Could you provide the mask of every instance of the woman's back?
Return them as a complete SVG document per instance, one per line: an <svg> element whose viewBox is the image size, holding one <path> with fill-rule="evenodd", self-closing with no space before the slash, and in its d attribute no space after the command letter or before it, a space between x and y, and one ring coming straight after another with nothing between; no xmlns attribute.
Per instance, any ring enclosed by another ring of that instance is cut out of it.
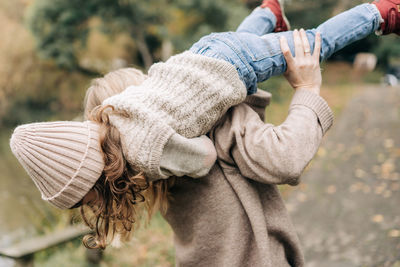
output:
<svg viewBox="0 0 400 267"><path fill-rule="evenodd" d="M304 266L298 239L276 185L284 183L296 184L302 171L314 154L322 137L322 129L318 121L318 115L312 109L321 103L326 104L318 95L300 91L295 94L294 101L307 95L313 99L300 105L293 102L287 122L277 127L263 123L261 119L270 95L260 91L250 99L253 104L241 104L229 110L225 117L210 133L210 137L214 141L218 156L217 162L207 176L199 179L185 178L178 178L175 185L170 190L171 198L166 218L175 232L176 262L180 266ZM291 154L304 158L294 167L290 160L280 160L291 156L287 154ZM314 140L308 144L309 148L300 150L300 146L294 143L308 142ZM278 147L295 151L283 153L274 150ZM302 116L302 124L298 125L295 120ZM278 167L269 157L278 159ZM302 139L305 132L308 136ZM260 130L253 131L252 127ZM282 170L278 174L276 169Z"/></svg>

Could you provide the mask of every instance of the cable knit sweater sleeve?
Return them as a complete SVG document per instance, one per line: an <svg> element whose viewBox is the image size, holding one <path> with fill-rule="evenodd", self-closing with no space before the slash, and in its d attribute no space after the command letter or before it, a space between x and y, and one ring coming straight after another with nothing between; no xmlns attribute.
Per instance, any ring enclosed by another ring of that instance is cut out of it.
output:
<svg viewBox="0 0 400 267"><path fill-rule="evenodd" d="M256 113L246 105L238 105L229 115L229 119L225 120L225 124L220 126L219 133L227 133L217 135L215 141L217 151L226 151L226 153L219 153L218 157L227 165L237 166L243 176L266 184L287 184L296 185L304 169L314 156L325 133L330 127L333 121L333 115L325 100L316 94L306 90L297 90L292 100L287 118L281 125L276 126L264 123Z"/></svg>
<svg viewBox="0 0 400 267"><path fill-rule="evenodd" d="M160 164L162 174L167 177L174 176L182 177L183 176L188 176L194 178L199 178L207 175L210 170L213 166L216 160L217 154L213 142L205 135L195 138L187 139L178 134L174 134L168 141L163 152Z"/></svg>
<svg viewBox="0 0 400 267"><path fill-rule="evenodd" d="M178 134L185 138L193 138L207 133L229 108L240 103L245 99L247 92L243 83L240 79L234 66L226 61L186 52L170 58L167 62L155 64L150 68L148 78L139 86L133 86L129 87L121 93L105 100L102 105L112 105L117 112L122 111L129 116L114 115L110 116L110 122L121 132L121 141L123 152L128 161L139 171L143 171L150 180L160 179L164 176L160 169L160 162L163 150L168 141L174 134Z"/></svg>

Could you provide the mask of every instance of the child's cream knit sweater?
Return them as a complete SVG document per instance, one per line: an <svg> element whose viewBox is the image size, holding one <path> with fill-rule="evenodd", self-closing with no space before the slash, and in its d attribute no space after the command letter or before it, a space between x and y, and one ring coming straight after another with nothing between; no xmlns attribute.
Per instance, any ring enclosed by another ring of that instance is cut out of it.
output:
<svg viewBox="0 0 400 267"><path fill-rule="evenodd" d="M244 84L240 79L234 66L225 61L194 54L190 52L185 52L170 58L167 62L154 64L149 71L148 78L139 86L133 86L129 87L121 93L105 100L102 105L112 105L116 111L123 111L128 113L129 117L125 117L121 115L110 115L110 121L121 132L121 141L124 154L129 163L142 172L151 180L166 178L164 173L160 171L160 161L165 145L174 134L178 134L186 138L193 138L207 133L229 108L244 101L247 94Z"/></svg>

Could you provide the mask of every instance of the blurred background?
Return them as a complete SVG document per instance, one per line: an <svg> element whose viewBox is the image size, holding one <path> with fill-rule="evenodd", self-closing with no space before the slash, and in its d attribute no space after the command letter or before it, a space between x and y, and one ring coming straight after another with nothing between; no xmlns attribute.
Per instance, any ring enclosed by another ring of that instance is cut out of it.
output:
<svg viewBox="0 0 400 267"><path fill-rule="evenodd" d="M50 235L61 231L77 220L78 215L70 211L58 211L40 199L39 192L11 153L8 143L13 128L20 124L39 121L80 119L82 113L83 98L91 80L117 68L132 66L146 70L154 62L168 59L171 55L185 50L202 36L211 32L235 30L243 19L261 1L247 0L156 0L152 1L126 0L0 0L0 21L2 36L0 45L0 249L23 243L32 238ZM338 116L355 93L366 84L383 84L396 85L400 76L400 49L398 37L390 36L383 38L372 36L348 47L336 54L323 67L324 86L322 93ZM101 266L174 266L173 236L169 227L158 214L147 229L141 230L135 235L131 243L118 249L110 248L104 252ZM293 28L314 28L326 19L364 1L332 0L292 0L286 2L286 13ZM35 253L32 259L36 266L86 266L85 251L78 238L69 242ZM267 120L278 125L286 117L292 90L283 77L276 77L260 85L262 89L270 91L273 95L272 105L267 110ZM14 262L10 258L0 257L0 266L13 266ZM283 196L289 197L292 190L282 187Z"/></svg>

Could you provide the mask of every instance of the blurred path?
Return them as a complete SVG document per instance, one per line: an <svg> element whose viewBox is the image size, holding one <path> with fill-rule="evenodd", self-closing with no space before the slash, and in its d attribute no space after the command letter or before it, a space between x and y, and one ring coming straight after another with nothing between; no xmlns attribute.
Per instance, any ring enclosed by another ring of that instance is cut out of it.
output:
<svg viewBox="0 0 400 267"><path fill-rule="evenodd" d="M381 266L400 267L400 88L377 87L365 86L350 102L335 123L320 149L309 170L302 178L302 185L290 195L287 204L302 243L308 267L342 267Z"/></svg>

